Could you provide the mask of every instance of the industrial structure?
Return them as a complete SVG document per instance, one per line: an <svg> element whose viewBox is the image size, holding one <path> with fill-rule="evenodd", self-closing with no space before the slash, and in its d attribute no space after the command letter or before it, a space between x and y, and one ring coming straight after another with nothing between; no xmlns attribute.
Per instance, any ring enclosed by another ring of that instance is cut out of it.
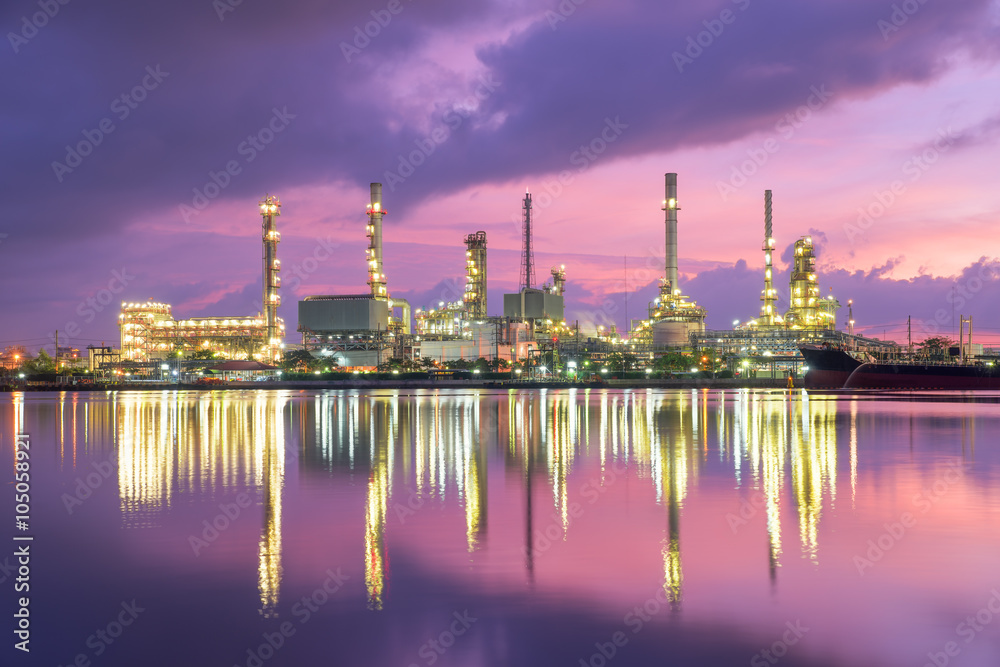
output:
<svg viewBox="0 0 1000 667"><path fill-rule="evenodd" d="M271 363L281 360L282 331L279 326L279 319L277 315L277 309L280 304L279 288L281 283L280 274L280 261L277 257L277 245L280 241L280 232L276 230L275 218L280 215L281 204L277 197L266 196L264 200L259 204L262 217L262 235L263 255L262 259L263 293L262 297L265 339L264 361Z"/></svg>
<svg viewBox="0 0 1000 667"><path fill-rule="evenodd" d="M368 294L309 296L298 303L298 330L301 334L304 348L332 358L337 365L373 367L395 355L403 354L400 346L411 333L411 310L409 302L391 296L386 277L383 256L383 217L388 214L383 205L381 183L370 183L370 200L366 208L368 245L366 255Z"/></svg>
<svg viewBox="0 0 1000 667"><path fill-rule="evenodd" d="M629 339L640 345L658 347L688 345L690 336L704 331L706 311L682 293L679 284L678 270L677 213L680 209L677 196L677 173L666 173L665 178L665 196L662 207L665 214L665 277L661 279L659 296L648 307L648 318L637 323L630 334Z"/></svg>
<svg viewBox="0 0 1000 667"><path fill-rule="evenodd" d="M503 309L504 317L529 323L533 334L536 338L552 340L557 339L560 334L569 330L564 319L565 266L553 270L553 284L539 289L534 287L534 276L532 202L530 191L525 194L522 204L522 247L519 282L519 292L512 294L504 294Z"/></svg>
<svg viewBox="0 0 1000 667"><path fill-rule="evenodd" d="M451 302L439 301L436 307L418 308L415 314L415 328L417 335L426 338L438 339L452 337L469 337L471 333L469 327L472 322L485 320L487 316L487 236L485 231L479 231L465 236L466 277L464 289L461 299Z"/></svg>
<svg viewBox="0 0 1000 667"><path fill-rule="evenodd" d="M285 324L277 314L277 308L280 303L278 292L280 285L280 261L277 257L277 244L280 240L280 233L276 228L275 218L280 214L280 203L277 197L267 196L259 204L262 221L263 269L263 299L261 312L252 316L215 316L192 318L178 320L173 317L171 305L150 299L145 302L122 302L119 317L119 326L121 337L121 361L136 364L148 363L174 356L207 353L230 359L251 359L271 363L280 359Z"/></svg>
<svg viewBox="0 0 1000 667"><path fill-rule="evenodd" d="M479 231L466 237L466 285L463 299L467 318L475 320L481 320L487 318L487 240L485 231Z"/></svg>
<svg viewBox="0 0 1000 667"><path fill-rule="evenodd" d="M798 370L802 363L799 348L804 343L846 348L876 356L896 352L895 344L854 335L852 315L847 333L836 331L836 314L840 304L832 295L822 299L815 266L815 248L811 236L803 236L795 242L789 281L789 306L783 315L780 311L778 290L774 286L773 254L777 243L773 235L772 204L772 190L766 190L764 196L764 237L762 248L764 255L764 287L761 292L759 316L741 324L737 321L733 330L711 330L693 334L690 343L692 348L699 351L707 358L726 359L731 370L739 372L751 368L768 368L770 373L779 375Z"/></svg>
<svg viewBox="0 0 1000 667"><path fill-rule="evenodd" d="M773 275L773 254L775 246L772 225L772 190L766 190L764 200L764 240L762 248L764 255L764 288L760 296L762 304L759 317L746 322L742 327L761 331L788 330L809 332L832 331L836 330L836 313L841 305L831 294L827 299L822 298L815 267L815 249L811 236L803 236L795 242L793 258L789 281L789 307L782 317L778 307L778 293L774 286Z"/></svg>

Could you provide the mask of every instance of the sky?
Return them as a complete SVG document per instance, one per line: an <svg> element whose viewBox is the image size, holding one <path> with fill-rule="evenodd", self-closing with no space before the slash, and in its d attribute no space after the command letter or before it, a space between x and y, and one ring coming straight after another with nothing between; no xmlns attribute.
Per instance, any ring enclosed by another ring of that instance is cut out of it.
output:
<svg viewBox="0 0 1000 667"><path fill-rule="evenodd" d="M819 284L843 303L852 298L858 332L900 339L911 316L915 339L956 332L959 316L973 316L977 342L1000 342L1000 252L991 233L1000 220L995 161L1000 133L1000 3L996 0L864 0L669 2L390 0L299 1L205 0L158 3L13 0L0 6L0 72L8 92L0 102L0 176L7 213L0 221L0 345L52 346L53 333L72 346L118 342L117 313L121 302L151 299L172 304L175 317L242 316L258 312L260 301L260 201L267 193L281 198L282 307L290 342L296 342L296 302L307 295L365 293L365 211L369 182L383 182L385 267L390 292L419 307L457 299L464 281L464 235L483 229L489 237L489 314L501 314L503 293L518 289L520 206L526 187L534 198L536 273L544 279L552 266L567 266L567 319L588 327L640 317L655 294L664 263L663 174L678 172L680 287L708 311L708 328L726 328L758 314L763 283L763 191L773 190L777 285L786 305L789 248L804 234L817 241Z"/></svg>

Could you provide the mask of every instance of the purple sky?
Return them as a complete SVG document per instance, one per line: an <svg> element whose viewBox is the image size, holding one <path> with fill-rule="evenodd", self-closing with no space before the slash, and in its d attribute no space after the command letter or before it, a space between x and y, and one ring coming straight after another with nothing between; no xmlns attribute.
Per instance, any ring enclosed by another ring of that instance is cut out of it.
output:
<svg viewBox="0 0 1000 667"><path fill-rule="evenodd" d="M625 322L627 281L629 317L639 316L654 293L663 262L663 173L679 172L681 286L709 311L708 326L722 329L759 311L763 189L774 190L774 230L781 250L809 232L818 240L821 287L844 301L853 297L859 328L905 335L906 316L913 315L916 336L955 330L952 314L974 315L978 341L1000 340L1000 265L993 232L1000 210L995 156L1000 135L1000 2L989 0L763 2L758 0L689 3L653 1L463 2L459 0L304 2L68 2L16 0L0 7L6 42L0 50L2 174L7 211L0 225L0 280L4 286L0 346L24 341L34 350L56 329L79 328L75 346L117 341L118 302L151 298L172 303L177 316L252 314L257 311L260 267L258 202L267 191L282 198L283 315L294 343L297 300L309 294L365 292L364 229L368 182L385 182L385 268L391 292L418 306L454 299L462 279L465 234L484 229L489 236L490 314L501 310L500 294L517 286L520 200L526 186L535 194L537 273L566 264L568 320ZM229 163L232 172L202 210L197 196ZM305 263L318 247L337 245L331 260ZM778 285L787 291L787 262L780 260Z"/></svg>

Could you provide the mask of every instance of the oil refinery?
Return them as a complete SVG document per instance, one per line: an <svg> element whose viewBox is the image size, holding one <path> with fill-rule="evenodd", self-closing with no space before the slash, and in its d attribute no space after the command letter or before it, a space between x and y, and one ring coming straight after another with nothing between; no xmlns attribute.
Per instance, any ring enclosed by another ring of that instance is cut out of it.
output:
<svg viewBox="0 0 1000 667"><path fill-rule="evenodd" d="M277 197L267 196L258 204L262 222L262 269L263 277L262 312L253 315L197 317L178 320L173 317L171 305L150 300L143 302L122 302L118 320L121 338L121 359L133 368L152 365L161 360L181 355L205 352L229 359L254 360L265 363L280 361L285 328L284 321L276 314L280 301L280 261L277 257L277 245L281 239L275 220L280 214L281 204Z"/></svg>
<svg viewBox="0 0 1000 667"><path fill-rule="evenodd" d="M586 354L631 353L647 367L663 353L681 351L729 361L731 371L769 365L772 373L793 371L802 364L797 350L802 343L831 344L876 352L893 347L885 342L837 331L836 320L840 304L832 294L823 297L816 269L816 248L810 235L801 236L794 244L789 275L787 309L782 314L775 279L772 191L764 192L763 284L758 315L744 321L736 320L732 330L706 330L706 310L680 288L678 254L678 174L665 173L662 206L666 252L657 297L647 305L644 319L630 321L626 335L580 330L579 323L566 321L567 269L563 263L550 269L547 283L540 285L535 265L534 232L537 225L531 193L526 190L521 205L521 245L517 292L503 294L502 315L489 313L487 231L479 230L464 235L464 291L453 300L413 306L393 292L407 291L390 282L383 249L384 219L388 214L380 183L371 183L364 218L367 292L311 295L298 300L297 331L302 339L289 347L300 348L334 368L371 371L392 360L440 364L481 359L525 365L540 365L544 358L557 371L562 360ZM259 204L262 226L262 307L258 314L175 319L171 305L154 300L121 303L121 363L134 369L144 365L152 367L166 359L200 354L272 365L282 361L286 325L278 315L281 263L278 257L280 200L268 195Z"/></svg>

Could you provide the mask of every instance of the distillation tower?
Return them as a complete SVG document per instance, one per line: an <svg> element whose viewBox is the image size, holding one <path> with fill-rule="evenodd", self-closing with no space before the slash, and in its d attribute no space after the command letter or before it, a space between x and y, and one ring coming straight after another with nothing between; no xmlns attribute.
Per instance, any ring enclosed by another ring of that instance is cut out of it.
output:
<svg viewBox="0 0 1000 667"><path fill-rule="evenodd" d="M487 316L487 243L485 230L467 236L465 240L466 248L466 285L463 299L466 318L474 320L484 320Z"/></svg>
<svg viewBox="0 0 1000 667"><path fill-rule="evenodd" d="M263 290L262 305L264 325L264 358L269 363L278 362L281 357L281 334L277 312L280 301L279 289L281 282L280 275L280 261L277 257L277 245L280 241L280 233L276 228L275 218L281 215L281 204L277 197L268 196L259 203L262 219L263 265Z"/></svg>
<svg viewBox="0 0 1000 667"><path fill-rule="evenodd" d="M772 234L772 190L765 190L765 233L762 248L765 259L765 285L760 298L762 302L758 324L758 328L774 328L783 327L783 320L777 308L777 293L773 283L773 253L775 246L775 241Z"/></svg>

